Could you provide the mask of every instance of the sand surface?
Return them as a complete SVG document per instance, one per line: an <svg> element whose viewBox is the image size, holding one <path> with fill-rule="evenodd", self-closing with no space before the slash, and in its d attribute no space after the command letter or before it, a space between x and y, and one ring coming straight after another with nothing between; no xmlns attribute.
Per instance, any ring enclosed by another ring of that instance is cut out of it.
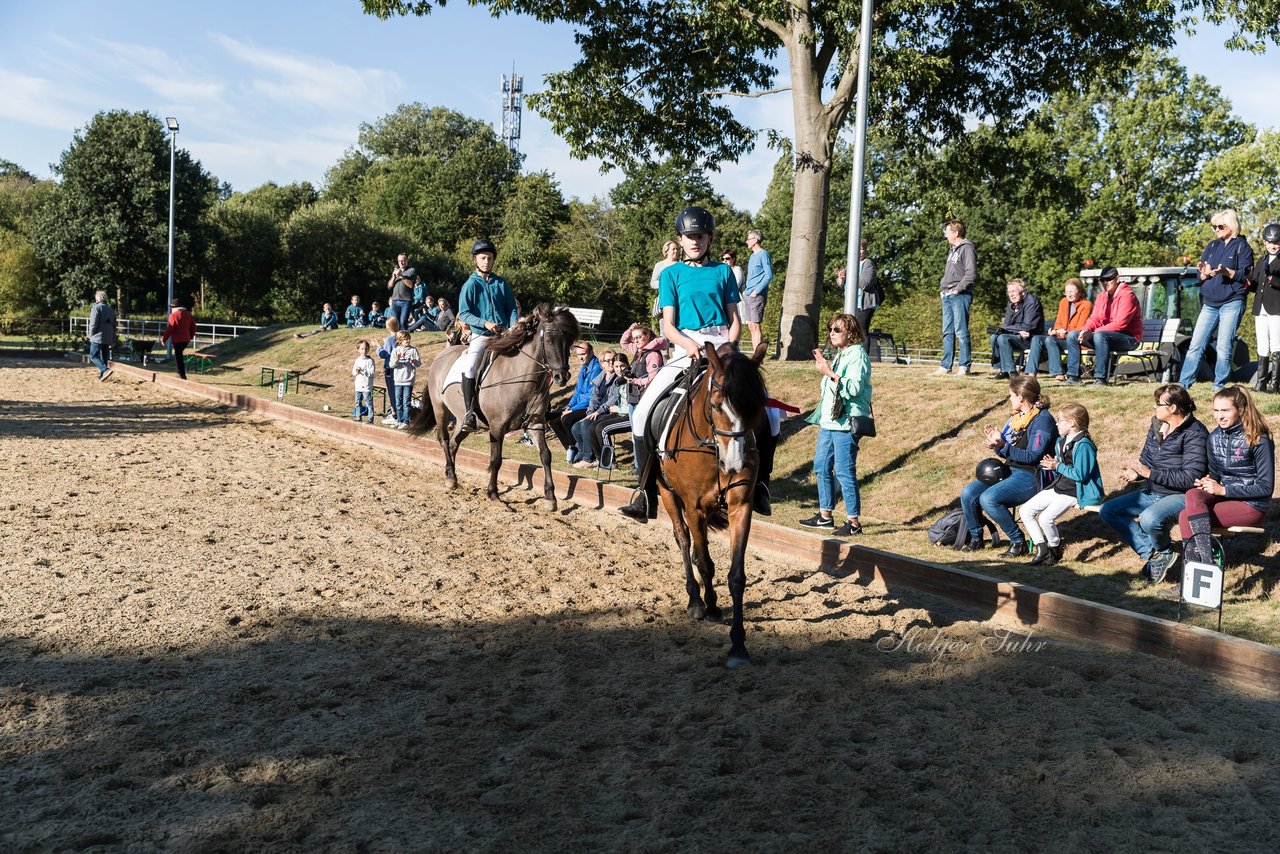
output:
<svg viewBox="0 0 1280 854"><path fill-rule="evenodd" d="M1280 709L1276 698L1163 661L985 625L936 600L903 595L756 549L748 552L747 639L753 666L726 671L727 626L688 621L682 575L668 525L641 526L563 498L554 514L524 487L487 501L481 476L460 472L460 489L446 493L438 468L202 403L123 376L98 385L91 369L62 363L0 361L1 556L0 615L0 850L355 851L538 849L598 850L964 849L987 851L1168 849L1275 850L1280 844Z"/></svg>

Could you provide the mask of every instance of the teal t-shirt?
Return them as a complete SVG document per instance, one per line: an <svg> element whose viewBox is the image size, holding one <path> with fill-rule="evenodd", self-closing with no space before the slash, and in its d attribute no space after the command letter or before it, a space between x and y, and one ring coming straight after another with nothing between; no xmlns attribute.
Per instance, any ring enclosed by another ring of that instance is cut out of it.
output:
<svg viewBox="0 0 1280 854"><path fill-rule="evenodd" d="M701 267L682 263L671 264L661 272L659 280L659 306L663 308L670 306L674 307L674 325L681 330L696 330L711 326L730 326L729 307L741 301L736 280L731 267L719 262L713 262Z"/></svg>

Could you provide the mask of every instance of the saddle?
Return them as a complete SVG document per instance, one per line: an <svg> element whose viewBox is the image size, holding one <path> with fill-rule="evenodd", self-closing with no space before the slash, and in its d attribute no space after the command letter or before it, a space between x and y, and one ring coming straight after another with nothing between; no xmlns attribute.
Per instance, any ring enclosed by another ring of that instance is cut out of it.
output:
<svg viewBox="0 0 1280 854"><path fill-rule="evenodd" d="M644 440L649 453L658 453L662 458L668 435L672 426L686 412L694 390L707 370L707 363L705 359L700 359L684 370L682 374L662 395L650 410L647 422L644 426Z"/></svg>

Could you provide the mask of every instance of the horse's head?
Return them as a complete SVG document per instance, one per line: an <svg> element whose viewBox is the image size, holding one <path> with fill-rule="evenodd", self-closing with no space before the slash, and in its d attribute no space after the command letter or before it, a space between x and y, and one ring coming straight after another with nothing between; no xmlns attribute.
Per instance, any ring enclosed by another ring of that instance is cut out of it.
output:
<svg viewBox="0 0 1280 854"><path fill-rule="evenodd" d="M569 366L569 352L579 336L580 328L577 320L571 312L565 307L552 308L546 304L540 304L535 313L538 325L539 348L542 360L548 370L555 385L561 387L567 384L571 376L571 370Z"/></svg>
<svg viewBox="0 0 1280 854"><path fill-rule="evenodd" d="M757 425L763 415L767 397L759 366L767 348L761 343L750 358L727 346L720 353L709 343L704 346L709 368L706 381L708 385L707 398L713 438L717 445L720 469L727 475L736 474L746 466L746 437Z"/></svg>

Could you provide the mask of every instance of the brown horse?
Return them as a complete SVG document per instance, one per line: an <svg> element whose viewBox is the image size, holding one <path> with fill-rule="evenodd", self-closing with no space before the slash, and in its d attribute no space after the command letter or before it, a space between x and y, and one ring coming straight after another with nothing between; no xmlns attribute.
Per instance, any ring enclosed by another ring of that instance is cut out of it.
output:
<svg viewBox="0 0 1280 854"><path fill-rule="evenodd" d="M492 364L478 384L476 406L477 422L488 428L490 448L488 498L498 499L497 479L505 433L522 426L530 431L538 448L544 475L544 497L552 511L557 507L551 468L551 453L544 437L551 382L563 387L569 380L568 352L579 335L579 323L566 307L555 309L543 303L511 329L493 338L486 351L493 356ZM467 348L463 344L447 347L432 363L423 392L423 405L410 423L409 432L417 436L437 427L439 441L446 457L445 474L447 487L456 488L455 452L468 433L460 424L466 410L458 383L442 388L450 369ZM482 367L489 357L484 354L477 366Z"/></svg>
<svg viewBox="0 0 1280 854"><path fill-rule="evenodd" d="M692 392L686 407L667 433L659 483L661 496L681 551L689 597L688 612L692 619L722 619L713 585L714 568L708 547L708 527L726 507L732 557L727 580L733 607L730 650L726 664L733 669L750 661L745 645L742 604L745 587L745 552L751 528L754 490L760 463L753 432L763 417L767 396L760 368L767 346L761 343L750 358L726 346L718 353L710 344L704 346L708 368ZM701 573L701 589L692 569L695 560Z"/></svg>

